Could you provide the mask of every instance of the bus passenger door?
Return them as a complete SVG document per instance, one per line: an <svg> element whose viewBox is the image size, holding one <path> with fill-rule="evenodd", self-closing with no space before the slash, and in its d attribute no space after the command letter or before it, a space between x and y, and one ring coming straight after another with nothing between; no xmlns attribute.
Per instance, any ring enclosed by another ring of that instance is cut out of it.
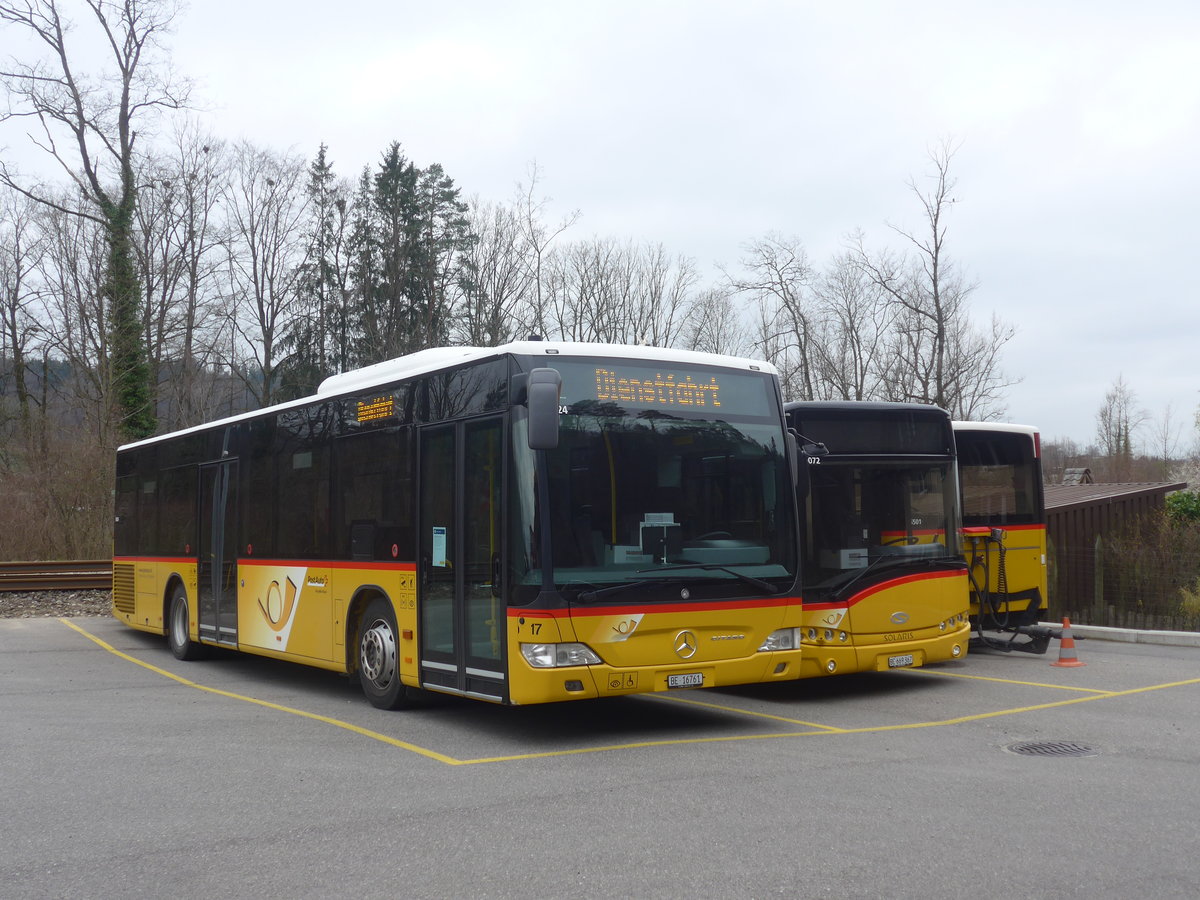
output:
<svg viewBox="0 0 1200 900"><path fill-rule="evenodd" d="M505 673L506 609L498 580L501 569L503 421L499 418L486 418L422 429L420 445L420 552L418 592L422 687L501 702L508 695Z"/></svg>
<svg viewBox="0 0 1200 900"><path fill-rule="evenodd" d="M198 577L198 609L200 637L204 640L236 645L237 637L236 538L235 527L237 460L230 460L200 467L200 531Z"/></svg>

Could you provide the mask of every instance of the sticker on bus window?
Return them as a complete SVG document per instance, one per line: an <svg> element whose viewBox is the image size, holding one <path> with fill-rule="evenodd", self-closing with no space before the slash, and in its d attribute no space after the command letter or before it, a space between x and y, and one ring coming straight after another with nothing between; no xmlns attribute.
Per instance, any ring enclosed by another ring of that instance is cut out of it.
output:
<svg viewBox="0 0 1200 900"><path fill-rule="evenodd" d="M443 526L434 526L432 530L432 565L435 567L448 567L449 564L446 555L446 549L447 529Z"/></svg>

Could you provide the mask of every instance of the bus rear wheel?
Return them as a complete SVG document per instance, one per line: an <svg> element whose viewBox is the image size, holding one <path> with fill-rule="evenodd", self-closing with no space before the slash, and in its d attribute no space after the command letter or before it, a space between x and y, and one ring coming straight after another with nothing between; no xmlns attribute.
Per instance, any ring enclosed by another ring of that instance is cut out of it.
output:
<svg viewBox="0 0 1200 900"><path fill-rule="evenodd" d="M394 710L408 707L411 702L410 690L401 682L399 674L397 628L394 612L389 602L382 598L376 598L369 603L361 620L358 635L358 671L360 683L364 693L373 706L381 709Z"/></svg>
<svg viewBox="0 0 1200 900"><path fill-rule="evenodd" d="M168 644L174 656L181 660L198 660L203 654L203 648L198 642L191 640L189 630L189 610L187 594L183 585L177 585L173 592L169 608L167 627Z"/></svg>

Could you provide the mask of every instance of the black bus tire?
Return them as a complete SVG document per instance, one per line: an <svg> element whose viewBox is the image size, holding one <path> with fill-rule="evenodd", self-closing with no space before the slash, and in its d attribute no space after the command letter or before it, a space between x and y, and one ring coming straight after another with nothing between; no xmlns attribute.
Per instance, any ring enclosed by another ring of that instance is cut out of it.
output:
<svg viewBox="0 0 1200 900"><path fill-rule="evenodd" d="M169 608L166 632L169 646L173 654L177 659L189 661L199 659L203 654L203 648L198 642L191 640L189 632L189 608L187 594L183 584L177 584L173 592Z"/></svg>
<svg viewBox="0 0 1200 900"><path fill-rule="evenodd" d="M393 710L406 708L411 705L411 693L400 679L398 660L398 631L392 606L386 599L377 597L369 603L360 621L356 643L357 669L362 690L372 705L380 709Z"/></svg>

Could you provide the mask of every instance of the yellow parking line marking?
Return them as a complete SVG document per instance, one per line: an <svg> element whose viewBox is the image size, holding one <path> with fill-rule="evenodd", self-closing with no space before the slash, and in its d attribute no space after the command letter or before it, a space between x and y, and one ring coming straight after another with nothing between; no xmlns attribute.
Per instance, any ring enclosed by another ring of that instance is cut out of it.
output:
<svg viewBox="0 0 1200 900"><path fill-rule="evenodd" d="M59 618L61 622L116 656L187 687L331 725L448 765L457 766L509 762L635 749L743 741L771 740L815 736L860 734L939 727L1120 697L1178 687L1200 684L1200 678L1178 681L1119 691L1094 691L1087 696L1022 707L993 711L933 721L853 728L838 728L702 701L673 697L671 701L703 706L738 714L809 726L818 730L763 734L655 740L562 750L467 759L459 759L340 720L196 683L118 650L103 640L65 618ZM980 676L958 676L1000 681L1004 679L987 679ZM1046 687L1059 687L1055 685L1032 685Z"/></svg>
<svg viewBox="0 0 1200 900"><path fill-rule="evenodd" d="M653 741L633 742L592 747L586 747L557 751L547 751L525 754L468 759L458 761L462 765L509 762L545 758L562 757L620 750L733 742L768 740L830 734L835 732L823 731L802 731L794 732L747 735L732 735L702 738L667 739Z"/></svg>
<svg viewBox="0 0 1200 900"><path fill-rule="evenodd" d="M872 726L844 729L829 729L825 726L817 726L824 730L811 731L640 742L562 751L547 751L541 753L461 760L461 764L494 763L640 748L740 741L752 741L817 736L862 734L939 727L1022 713L1042 710L1189 685L1200 684L1199 678L1126 690L1098 694L1041 704L932 721L883 726ZM732 712L746 713L747 711L728 708Z"/></svg>
<svg viewBox="0 0 1200 900"><path fill-rule="evenodd" d="M843 733L861 733L881 731L890 731L950 725L1066 706L1162 690L1169 688L1200 684L1199 678L1118 691L1114 691L1047 703L976 714L943 720L919 723L909 723L898 725L869 727L858 729L846 729Z"/></svg>
<svg viewBox="0 0 1200 900"><path fill-rule="evenodd" d="M831 733L843 733L845 729L778 715L742 709L726 705L686 698L676 695L669 695L651 694L650 697L667 701L710 708L740 715L784 722L788 724L800 725L817 729Z"/></svg>
<svg viewBox="0 0 1200 900"><path fill-rule="evenodd" d="M923 668L913 668L905 671L935 677L958 678L1007 684L1072 691L1105 695L1112 695L1112 691L1048 683L1034 682L985 676Z"/></svg>
<svg viewBox="0 0 1200 900"><path fill-rule="evenodd" d="M83 635L104 649L118 657L185 686L213 694L318 721L377 740L450 765L459 765L463 762L449 756L336 719L204 685L189 680L118 650L103 640L65 618L58 620Z"/></svg>

